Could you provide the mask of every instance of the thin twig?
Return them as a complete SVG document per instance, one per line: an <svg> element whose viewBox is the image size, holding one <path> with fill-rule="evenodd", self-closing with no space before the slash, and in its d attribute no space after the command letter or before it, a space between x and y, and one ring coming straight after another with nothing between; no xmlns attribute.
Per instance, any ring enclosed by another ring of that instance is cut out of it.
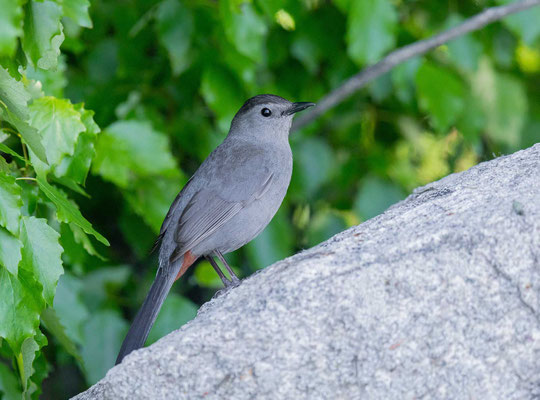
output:
<svg viewBox="0 0 540 400"><path fill-rule="evenodd" d="M312 122L325 112L334 107L352 95L370 82L387 72L397 65L412 58L423 54L451 40L468 33L479 29L491 23L499 20L509 15L540 5L540 0L523 0L506 5L489 8L468 19L461 24L432 37L409 44L392 52L376 64L367 67L344 82L338 87L318 101L317 105L294 121L292 130L296 130Z"/></svg>

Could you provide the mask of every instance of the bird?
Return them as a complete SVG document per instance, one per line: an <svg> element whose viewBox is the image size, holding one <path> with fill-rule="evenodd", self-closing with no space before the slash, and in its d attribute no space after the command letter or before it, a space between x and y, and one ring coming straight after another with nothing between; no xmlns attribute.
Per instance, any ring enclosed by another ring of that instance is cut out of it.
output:
<svg viewBox="0 0 540 400"><path fill-rule="evenodd" d="M292 102L274 94L261 94L248 99L241 107L232 120L228 134L223 141L204 161L175 198L162 224L155 247L159 248L158 267L155 279L122 344L115 364L120 363L131 352L142 347L165 299L175 281L180 278L197 259L205 257L218 274L226 289L236 286L241 282L226 261L223 255L238 249L252 240L267 226L278 210L286 194L290 182L293 164L292 153L289 141L289 133L295 113L316 105L311 102ZM213 257L218 258L230 274L230 280L225 276Z"/></svg>

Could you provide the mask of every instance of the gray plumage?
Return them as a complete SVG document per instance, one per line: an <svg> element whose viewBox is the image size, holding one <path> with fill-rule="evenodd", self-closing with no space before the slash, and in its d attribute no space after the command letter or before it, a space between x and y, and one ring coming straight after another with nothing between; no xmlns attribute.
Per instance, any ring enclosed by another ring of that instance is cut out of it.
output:
<svg viewBox="0 0 540 400"><path fill-rule="evenodd" d="M129 353L143 345L164 300L188 256L195 258L229 253L243 246L257 236L272 219L282 202L290 182L292 170L292 154L288 140L293 114L315 104L312 103L293 103L274 95L260 95L247 100L234 117L229 133L223 142L212 152L186 184L174 201L162 225L158 241L160 245L158 274L125 339L117 359L117 364ZM184 266L180 275L188 268Z"/></svg>

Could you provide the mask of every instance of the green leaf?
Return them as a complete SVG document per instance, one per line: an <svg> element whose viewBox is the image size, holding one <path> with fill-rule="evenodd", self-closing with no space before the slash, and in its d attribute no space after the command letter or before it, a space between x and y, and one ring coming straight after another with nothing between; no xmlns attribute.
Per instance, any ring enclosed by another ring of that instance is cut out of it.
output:
<svg viewBox="0 0 540 400"><path fill-rule="evenodd" d="M42 312L41 317L41 321L45 327L55 338L62 346L66 351L69 354L82 363L82 358L79 353L77 347L72 339L68 335L66 329L62 324L56 312L53 308L47 308Z"/></svg>
<svg viewBox="0 0 540 400"><path fill-rule="evenodd" d="M521 38L530 46L534 46L536 40L540 35L540 7L536 6L524 11L505 17L502 21L511 31ZM516 1L514 0L497 0L497 3L502 4L508 4Z"/></svg>
<svg viewBox="0 0 540 400"><path fill-rule="evenodd" d="M298 145L294 145L293 155L294 153L293 183L295 187L293 190L297 193L301 193L301 197L314 197L321 186L330 179L333 173L336 162L334 155L331 148L325 140L317 138L309 138L304 140Z"/></svg>
<svg viewBox="0 0 540 400"><path fill-rule="evenodd" d="M18 277L13 276L4 268L0 268L0 297L2 300L0 303L0 336L6 340L14 353L19 354L22 344L26 338L35 336L37 332L39 324L39 316L45 305L44 301L41 295L42 291L42 287L34 280L32 273L23 269L19 269Z"/></svg>
<svg viewBox="0 0 540 400"><path fill-rule="evenodd" d="M473 34L471 33L460 37L451 41L447 44L449 51L450 57L454 63L463 68L473 71L477 69L479 58L483 50L481 42L477 40ZM449 29L454 27L463 22L464 19L458 15L454 14L447 18L445 25L445 29Z"/></svg>
<svg viewBox="0 0 540 400"><path fill-rule="evenodd" d="M85 375L87 383L91 385L95 383L104 376L108 370L114 366L115 360L128 328L128 324L116 311L108 310L95 312L84 326L84 341L81 353L86 368Z"/></svg>
<svg viewBox="0 0 540 400"><path fill-rule="evenodd" d="M13 55L17 46L17 38L21 36L22 30L22 19L23 15L22 8L22 0L0 0L0 10L3 10L0 14L0 57L5 56L9 57Z"/></svg>
<svg viewBox="0 0 540 400"><path fill-rule="evenodd" d="M46 220L26 216L22 218L21 231L21 240L23 244L21 267L33 272L34 275L43 287L43 297L48 304L52 306L58 280L63 271L61 256L63 250L58 242L59 234L52 228L48 225Z"/></svg>
<svg viewBox="0 0 540 400"><path fill-rule="evenodd" d="M525 123L528 107L526 90L521 82L512 76L505 74L497 74L487 59L483 59L480 63L480 67L471 81L475 98L480 103L480 107L485 114L486 122L484 129L487 135L498 143L501 143L516 149L520 142L521 138L521 133Z"/></svg>
<svg viewBox="0 0 540 400"><path fill-rule="evenodd" d="M62 275L59 281L56 295L54 299L54 310L60 324L65 327L64 331L68 338L78 344L83 344L83 327L84 323L90 314L82 298L82 293L85 288L83 282L69 273ZM51 329L56 331L56 327L51 324L56 324L55 320L50 322L46 315L45 322L47 329Z"/></svg>
<svg viewBox="0 0 540 400"><path fill-rule="evenodd" d="M0 171L0 226L4 227L15 236L18 236L19 232L19 223L21 216L21 209L22 205L21 194L21 189L19 185L17 185L15 178Z"/></svg>
<svg viewBox="0 0 540 400"><path fill-rule="evenodd" d="M0 151L11 155L12 156L24 162L25 161L27 161L24 158L14 151L9 147L2 143L0 143Z"/></svg>
<svg viewBox="0 0 540 400"><path fill-rule="evenodd" d="M65 16L70 18L76 23L80 26L87 28L92 28L93 26L89 14L90 0L61 0L62 9Z"/></svg>
<svg viewBox="0 0 540 400"><path fill-rule="evenodd" d="M31 150L43 164L46 168L47 159L45 149L41 142L41 138L37 130L29 125L9 110L4 108L0 102L0 116L5 120L14 126L22 137L24 141L28 146Z"/></svg>
<svg viewBox="0 0 540 400"><path fill-rule="evenodd" d="M195 317L198 309L197 305L192 302L188 299L175 293L170 293L167 297L150 332L146 343L148 345L155 342L173 331L178 329L183 325Z"/></svg>
<svg viewBox="0 0 540 400"><path fill-rule="evenodd" d="M26 3L25 9L24 30L24 35L22 39L22 47L29 59L40 68L44 69L48 69L56 67L58 57L60 53L60 46L64 39L63 28L60 20L62 16L62 10L60 6L52 1L47 0L40 2L31 0Z"/></svg>
<svg viewBox="0 0 540 400"><path fill-rule="evenodd" d="M22 245L20 241L15 237L4 229L0 227L0 264L8 270L13 276L17 276L18 272L18 266L21 259L21 249Z"/></svg>
<svg viewBox="0 0 540 400"><path fill-rule="evenodd" d="M205 260L198 263L195 268L194 276L198 284L201 286L215 289L223 287L223 283L217 274L214 269L208 261Z"/></svg>
<svg viewBox="0 0 540 400"><path fill-rule="evenodd" d="M393 84L396 97L403 103L410 104L415 100L416 93L415 82L417 71L422 61L417 57L415 57L395 67L390 73Z"/></svg>
<svg viewBox="0 0 540 400"><path fill-rule="evenodd" d="M75 150L75 146L80 133L87 129L81 120L81 115L77 112L72 104L67 100L50 97L43 97L35 100L29 107L30 113L30 124L40 132L47 156L50 165L58 165L65 155L73 155Z"/></svg>
<svg viewBox="0 0 540 400"><path fill-rule="evenodd" d="M464 107L465 88L461 80L449 71L429 62L425 62L419 69L416 76L416 81L420 107L429 113L435 128L441 131L447 130L450 125L453 124L463 111Z"/></svg>
<svg viewBox="0 0 540 400"><path fill-rule="evenodd" d="M152 228L155 233L159 233L160 227L174 199L182 187L180 179L152 178L154 179L142 179L136 182L135 187L132 191L126 191L124 194L131 208L144 220L146 224Z"/></svg>
<svg viewBox="0 0 540 400"><path fill-rule="evenodd" d="M96 147L96 156L92 166L93 173L97 174L123 188L128 187L138 176L142 177L158 175L163 176L174 176L178 174L175 161L170 151L167 136L153 129L150 123L132 120L116 122L109 126L99 135Z"/></svg>
<svg viewBox="0 0 540 400"><path fill-rule="evenodd" d="M347 23L347 50L349 55L356 63L360 65L373 63L379 60L385 52L394 47L395 43L395 33L397 26L397 14L394 6L390 0L362 0L358 1L353 1L350 7Z"/></svg>
<svg viewBox="0 0 540 400"><path fill-rule="evenodd" d="M38 175L36 179L41 190L55 205L57 209L57 214L59 222L73 223L80 227L85 232L94 236L99 241L109 247L109 243L105 237L104 237L93 228L90 222L83 217L75 203L71 202L67 197L65 193L48 183L45 177Z"/></svg>
<svg viewBox="0 0 540 400"><path fill-rule="evenodd" d="M347 225L342 215L335 211L326 209L328 210L323 210L315 214L310 223L307 230L307 244L309 247L314 246L326 240L347 228Z"/></svg>
<svg viewBox="0 0 540 400"><path fill-rule="evenodd" d="M47 70L28 64L24 72L27 79L35 82L39 82L39 88L43 93L33 97L40 97L44 95L59 97L59 98L64 97L64 90L68 83L66 75L67 64L66 63L66 57L60 56L58 60L58 65L53 69L49 69Z"/></svg>
<svg viewBox="0 0 540 400"><path fill-rule="evenodd" d="M73 155L68 155L64 156L60 164L55 169L55 175L61 177L65 176L71 178L76 182L84 185L92 160L95 155L95 145L97 134L101 131L93 119L94 112L90 110L85 110L82 104L75 104L73 107L76 112L80 113L81 120L86 130L80 134L77 141Z"/></svg>
<svg viewBox="0 0 540 400"><path fill-rule="evenodd" d="M165 0L159 6L156 13L158 36L162 45L167 49L172 67L173 73L177 75L184 71L192 63L192 58L189 54L191 45L191 37L194 31L192 12L178 0Z"/></svg>
<svg viewBox="0 0 540 400"><path fill-rule="evenodd" d="M109 302L111 298L116 298L118 293L125 285L132 272L130 266L126 265L117 265L119 266L104 267L88 273L84 279L84 284L82 291L84 302L90 310L94 310L103 306Z"/></svg>
<svg viewBox="0 0 540 400"><path fill-rule="evenodd" d="M257 14L252 4L248 2L244 2L238 6L238 0L224 0L219 2L221 18L227 39L236 47L239 52L257 62L261 61L263 54L263 45L264 39L267 33L267 27L262 16Z"/></svg>
<svg viewBox="0 0 540 400"><path fill-rule="evenodd" d="M204 70L201 82L201 93L207 103L216 114L218 118L218 127L221 132L228 132L230 125L232 119L244 101L243 90L235 75L228 70L218 66L210 65Z"/></svg>
<svg viewBox="0 0 540 400"><path fill-rule="evenodd" d="M22 394L18 379L14 372L6 365L0 362L0 392L2 400L21 400Z"/></svg>
<svg viewBox="0 0 540 400"><path fill-rule="evenodd" d="M43 352L38 352L33 362L32 369L33 374L30 378L28 388L25 394L26 398L29 398L35 400L39 399L42 391L42 386L43 381L48 375L50 371L51 367L48 365ZM38 342L39 346L43 346L47 343L43 344ZM42 334L41 336L46 339Z"/></svg>
<svg viewBox="0 0 540 400"><path fill-rule="evenodd" d="M73 234L74 240L79 244L85 249L87 253L100 259L105 262L106 258L101 255L95 248L92 242L87 234L77 225L73 223L70 223L69 226Z"/></svg>
<svg viewBox="0 0 540 400"><path fill-rule="evenodd" d="M18 81L9 74L9 72L0 66L0 100L8 110L18 118L22 120L28 119L27 103L32 98L29 92L21 81Z"/></svg>
<svg viewBox="0 0 540 400"><path fill-rule="evenodd" d="M21 380L23 384L23 390L26 392L28 389L28 382L33 373L32 365L36 356L36 352L40 349L40 347L34 338L26 338L21 347L21 352L17 358L21 367L19 373L20 371Z"/></svg>
<svg viewBox="0 0 540 400"><path fill-rule="evenodd" d="M393 184L382 180L376 177L371 176L365 179L356 196L354 204L354 209L359 217L364 219L368 219L380 214L385 211L388 207L404 198L404 195L400 188Z"/></svg>

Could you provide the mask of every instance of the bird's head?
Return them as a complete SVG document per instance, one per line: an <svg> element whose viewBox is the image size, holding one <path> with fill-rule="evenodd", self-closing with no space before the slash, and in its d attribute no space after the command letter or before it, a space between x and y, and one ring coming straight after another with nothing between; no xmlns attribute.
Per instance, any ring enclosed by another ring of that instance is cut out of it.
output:
<svg viewBox="0 0 540 400"><path fill-rule="evenodd" d="M253 97L247 100L239 110L232 121L230 134L257 137L263 140L267 138L278 137L286 138L288 136L294 114L316 104L309 102L291 102L277 95L264 94Z"/></svg>

